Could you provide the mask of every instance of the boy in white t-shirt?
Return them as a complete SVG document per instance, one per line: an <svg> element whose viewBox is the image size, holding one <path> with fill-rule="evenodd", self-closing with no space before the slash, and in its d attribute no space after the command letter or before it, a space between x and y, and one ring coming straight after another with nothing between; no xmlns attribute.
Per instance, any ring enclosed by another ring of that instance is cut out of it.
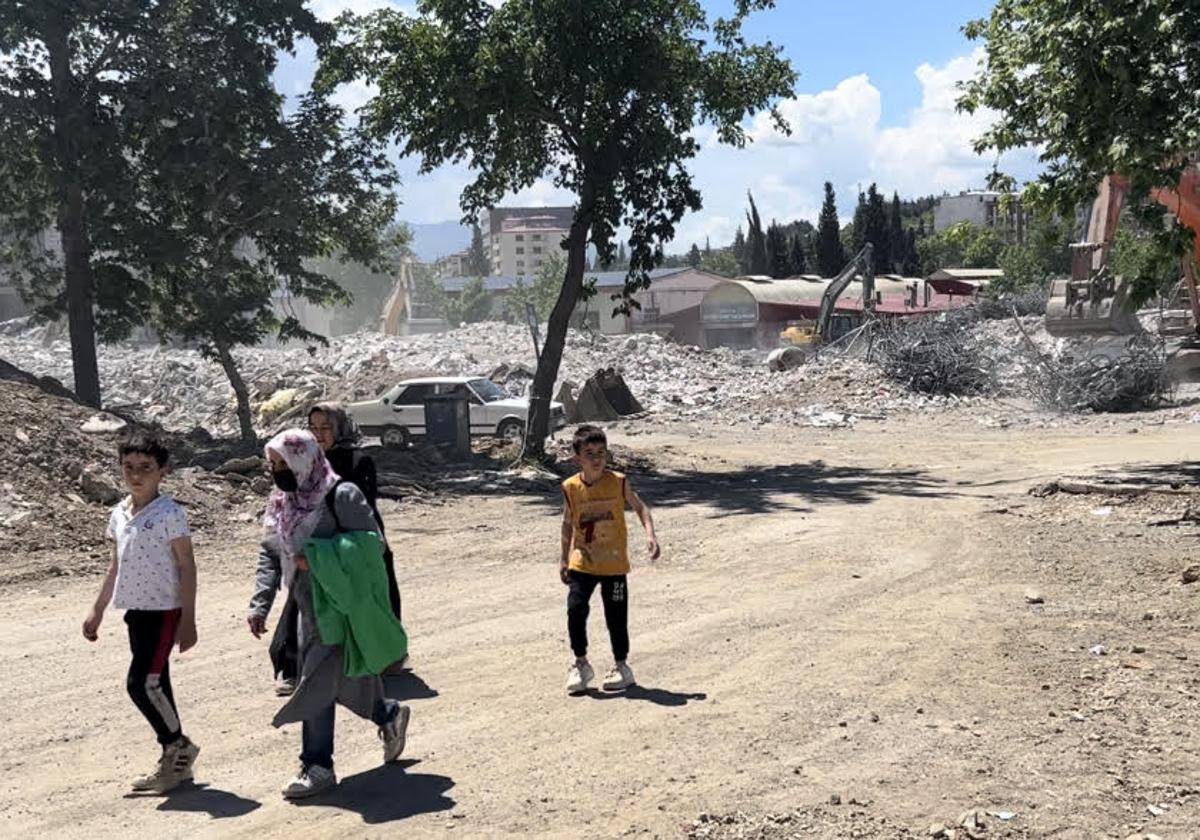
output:
<svg viewBox="0 0 1200 840"><path fill-rule="evenodd" d="M192 768L200 749L183 734L169 677L169 654L176 643L181 653L195 646L197 639L195 620L196 571L185 511L170 497L159 493L159 484L168 472L169 451L155 436L138 431L119 445L120 464L130 495L112 510L106 536L115 543L113 556L98 597L83 624L83 636L94 642L110 599L117 608L124 609L132 656L126 690L154 729L163 752L155 771L132 782L134 791L166 793L192 777Z"/></svg>

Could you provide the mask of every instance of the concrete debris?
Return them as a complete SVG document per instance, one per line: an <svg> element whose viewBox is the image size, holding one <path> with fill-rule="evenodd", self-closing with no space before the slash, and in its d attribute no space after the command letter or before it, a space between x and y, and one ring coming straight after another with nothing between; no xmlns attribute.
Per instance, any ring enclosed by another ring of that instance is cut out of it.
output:
<svg viewBox="0 0 1200 840"><path fill-rule="evenodd" d="M250 456L242 458L233 458L223 463L213 471L218 475L234 474L246 476L263 474L266 468L264 459L258 456Z"/></svg>
<svg viewBox="0 0 1200 840"><path fill-rule="evenodd" d="M884 377L877 364L830 353L822 354L796 369L774 374L767 370L764 351L684 346L652 334L601 336L571 331L558 380L583 383L598 370L614 369L643 408L660 420L703 420L712 424L810 426L806 407L816 402L848 415L883 417L892 413L945 411L971 404L969 399L918 394ZM514 397L526 395L537 363L525 327L487 322L436 335L396 337L367 332L336 338L310 354L304 346L241 348L234 353L249 390L259 432L269 434L303 410L307 402L324 399L356 400L374 398L404 378L426 375L489 375ZM122 345L99 347L99 366L107 405L135 410L140 417L181 433L200 427L219 438L237 435L234 395L219 365L184 347ZM39 331L0 331L0 358L18 359L35 376L71 382L69 346L63 334L47 338Z"/></svg>
<svg viewBox="0 0 1200 840"><path fill-rule="evenodd" d="M752 428L813 426L811 405L854 418L884 419L895 414L926 414L990 406L984 425L1003 427L1022 420L994 398L1033 398L1048 365L1072 360L1121 357L1098 344L1049 337L1037 316L993 320L957 313L884 330L869 362L849 350L785 348L769 351L685 346L651 333L610 336L570 331L557 383L585 383L597 370L615 370L654 422L699 421L712 425L747 425ZM304 409L314 400L372 400L404 378L433 375L489 377L511 396L526 396L537 364L525 326L479 322L442 334L401 337L364 332L332 339L327 347L271 346L237 349L234 354L250 392L254 420L261 435L301 421ZM125 344L99 347L99 363L106 405L178 432L200 429L219 438L237 435L238 427L232 391L220 366L187 347ZM34 382L70 394L60 383L71 382L70 353L65 333L11 322L0 326L0 357L19 361ZM1129 389L1121 386L1123 363L1112 362L1088 382L1089 393L1113 384L1115 398L1089 402L1092 411L1128 403ZM1140 355L1139 382L1152 372L1150 357ZM768 357L779 360L780 371L769 371ZM16 375L0 364L0 379Z"/></svg>
<svg viewBox="0 0 1200 840"><path fill-rule="evenodd" d="M79 481L80 490L84 498L101 505L109 506L114 505L120 500L123 495L121 491L110 478L97 470L90 468L84 470L80 476Z"/></svg>
<svg viewBox="0 0 1200 840"><path fill-rule="evenodd" d="M127 426L126 420L104 413L99 413L89 418L80 428L83 433L99 435L121 433Z"/></svg>

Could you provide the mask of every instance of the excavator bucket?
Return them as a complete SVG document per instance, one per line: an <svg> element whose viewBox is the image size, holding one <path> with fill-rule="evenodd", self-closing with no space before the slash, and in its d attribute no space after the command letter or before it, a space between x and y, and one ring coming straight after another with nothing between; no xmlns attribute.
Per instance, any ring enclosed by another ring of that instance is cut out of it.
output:
<svg viewBox="0 0 1200 840"><path fill-rule="evenodd" d="M1128 292L1124 281L1114 278L1103 266L1103 253L1108 246L1100 243L1080 243L1072 246L1072 273L1070 279L1054 279L1049 295L1045 318L1045 326L1048 333L1055 337L1118 335L1130 335L1142 331L1140 323L1128 306Z"/></svg>

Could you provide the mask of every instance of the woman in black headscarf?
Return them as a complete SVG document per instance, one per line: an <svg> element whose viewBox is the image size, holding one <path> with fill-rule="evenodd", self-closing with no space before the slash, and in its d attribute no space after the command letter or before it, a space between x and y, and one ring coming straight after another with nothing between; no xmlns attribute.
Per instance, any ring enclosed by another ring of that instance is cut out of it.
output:
<svg viewBox="0 0 1200 840"><path fill-rule="evenodd" d="M397 619L401 621L401 602L394 566L394 555L384 533L384 522L377 509L378 489L377 471L373 459L361 450L362 435L357 425L340 403L323 403L314 406L309 413L308 428L324 451L325 455L333 470L343 481L356 485L364 494L378 524L380 537L384 542L384 557L388 583L389 600ZM285 607L271 644L271 657L280 682L276 693L287 694L294 690L298 673L296 642L296 621L295 604L289 601Z"/></svg>

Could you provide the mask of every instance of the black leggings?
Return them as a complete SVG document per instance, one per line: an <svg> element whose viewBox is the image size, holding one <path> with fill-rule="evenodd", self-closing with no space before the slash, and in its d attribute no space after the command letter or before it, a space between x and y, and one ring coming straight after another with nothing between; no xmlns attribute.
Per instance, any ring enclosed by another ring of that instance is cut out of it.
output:
<svg viewBox="0 0 1200 840"><path fill-rule="evenodd" d="M572 570L568 573L570 580L567 599L569 636L573 652L578 657L586 656L588 647L587 634L587 621L590 609L590 599L596 587L600 587L603 606L613 654L615 661L622 662L627 658L630 645L628 631L628 593L626 576L598 576Z"/></svg>
<svg viewBox="0 0 1200 840"><path fill-rule="evenodd" d="M154 729L159 743L164 746L175 742L182 733L169 675L169 656L175 641L181 610L166 611L128 610L124 616L128 629L132 659L127 678L127 688L129 695Z"/></svg>

